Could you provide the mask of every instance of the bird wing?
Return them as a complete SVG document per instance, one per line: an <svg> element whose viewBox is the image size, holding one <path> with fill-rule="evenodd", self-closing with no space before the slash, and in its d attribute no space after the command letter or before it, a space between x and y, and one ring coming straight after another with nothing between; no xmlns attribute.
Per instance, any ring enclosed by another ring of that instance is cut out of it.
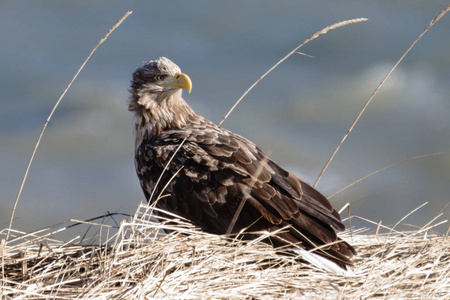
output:
<svg viewBox="0 0 450 300"><path fill-rule="evenodd" d="M310 236L321 240L320 244L334 242L337 238L333 228L341 231L345 228L338 213L334 210L326 198L301 179L281 168L253 143L242 137L208 122L204 122L179 130L167 130L150 142L141 145L136 156L136 164L143 188L147 196L155 189L159 194L164 186L167 197L161 198L163 208L177 213L217 233L223 233L228 227L236 209L243 197L247 195L246 202L254 208L252 211L244 210L240 213L251 222L262 215L269 225L283 225L287 222ZM158 187L155 187L156 177L163 174ZM173 157L165 172L164 168L172 155ZM237 222L237 229L241 229L243 223ZM186 139L182 146L178 150L179 142ZM254 210L260 213L255 215Z"/></svg>

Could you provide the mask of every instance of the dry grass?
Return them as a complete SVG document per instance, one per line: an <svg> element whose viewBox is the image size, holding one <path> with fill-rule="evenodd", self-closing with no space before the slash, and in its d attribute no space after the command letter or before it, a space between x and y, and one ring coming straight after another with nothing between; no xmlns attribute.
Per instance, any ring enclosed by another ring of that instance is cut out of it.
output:
<svg viewBox="0 0 450 300"><path fill-rule="evenodd" d="M352 239L347 232L341 236L351 242L359 253L355 259L354 276L346 276L327 274L301 262L290 256L275 252L270 246L254 241L247 244L235 239L204 233L183 220L156 222L151 219L151 208L141 203L133 219L123 221L117 233L98 246L76 246L79 236L67 243L51 239L52 232L48 230L23 235L18 232L11 232L12 240L7 243L3 240L1 247L1 299L17 298L36 299L48 298L57 299L106 299L113 298L128 299L169 298L173 299L218 298L355 299L379 298L400 299L450 299L450 250L448 237L436 234L427 228L413 232L396 232L374 235L366 235L367 230L353 231ZM104 236L108 236L108 227L98 224ZM169 235L158 234L163 229L173 230ZM1 234L6 235L6 228Z"/></svg>

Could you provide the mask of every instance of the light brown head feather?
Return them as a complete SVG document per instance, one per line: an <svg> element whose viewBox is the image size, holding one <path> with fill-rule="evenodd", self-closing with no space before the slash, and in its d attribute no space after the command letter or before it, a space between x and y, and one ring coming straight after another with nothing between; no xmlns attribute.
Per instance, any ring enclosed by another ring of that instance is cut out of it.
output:
<svg viewBox="0 0 450 300"><path fill-rule="evenodd" d="M148 62L134 72L130 90L131 94L129 105L129 110L135 112L136 122L136 133L139 140L141 140L148 134L158 135L164 128L180 128L184 126L193 118L197 115L182 97L182 90L177 88L162 86L157 79L158 76L174 76L182 72L180 68L167 58L162 57L157 60Z"/></svg>

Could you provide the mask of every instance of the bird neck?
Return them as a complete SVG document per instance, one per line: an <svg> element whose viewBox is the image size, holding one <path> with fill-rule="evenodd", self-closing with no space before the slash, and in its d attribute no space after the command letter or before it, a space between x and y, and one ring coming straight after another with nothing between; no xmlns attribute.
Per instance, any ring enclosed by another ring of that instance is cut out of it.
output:
<svg viewBox="0 0 450 300"><path fill-rule="evenodd" d="M182 128L191 122L197 114L195 112L186 102L181 96L181 91L177 91L174 93L147 94L139 95L138 99L132 100L133 106L131 104L129 109L135 112L136 139L141 141L144 139L159 135L163 131L167 129L178 129Z"/></svg>

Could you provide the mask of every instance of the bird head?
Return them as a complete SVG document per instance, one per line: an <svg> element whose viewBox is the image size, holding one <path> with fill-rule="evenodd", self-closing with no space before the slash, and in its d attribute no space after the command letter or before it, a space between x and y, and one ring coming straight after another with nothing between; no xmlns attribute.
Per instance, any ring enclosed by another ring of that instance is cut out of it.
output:
<svg viewBox="0 0 450 300"><path fill-rule="evenodd" d="M152 127L162 128L169 127L179 127L183 125L190 116L195 114L186 102L181 98L182 89L187 89L190 93L192 86L191 80L188 75L184 74L177 65L165 57L160 58L146 63L135 71L131 82L129 110L135 112L137 119L141 122L151 123Z"/></svg>
<svg viewBox="0 0 450 300"><path fill-rule="evenodd" d="M164 57L162 57L157 60L148 62L134 72L131 87L131 92L139 93L141 97L144 95L151 96L155 100L166 98L177 92L181 91L181 89L188 89L189 93L191 92L192 84L189 76L181 72L180 68L175 63Z"/></svg>

